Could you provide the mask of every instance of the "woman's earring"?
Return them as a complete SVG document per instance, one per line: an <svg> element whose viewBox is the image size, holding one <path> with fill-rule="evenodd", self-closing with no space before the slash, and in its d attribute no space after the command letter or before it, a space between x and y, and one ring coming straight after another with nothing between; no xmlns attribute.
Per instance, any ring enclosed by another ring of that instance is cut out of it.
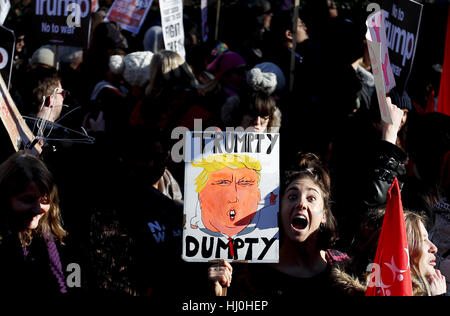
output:
<svg viewBox="0 0 450 316"><path fill-rule="evenodd" d="M326 227L325 224L326 223L320 223L319 228L320 231L324 231Z"/></svg>

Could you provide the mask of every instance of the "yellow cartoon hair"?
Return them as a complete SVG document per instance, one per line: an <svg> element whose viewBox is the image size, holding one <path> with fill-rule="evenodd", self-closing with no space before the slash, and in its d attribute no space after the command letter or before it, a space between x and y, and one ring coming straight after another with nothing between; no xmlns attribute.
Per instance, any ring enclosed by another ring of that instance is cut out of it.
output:
<svg viewBox="0 0 450 316"><path fill-rule="evenodd" d="M258 186L260 181L260 174L261 166L260 162L256 159L252 157L246 155L238 154L223 154L219 155L211 155L198 161L190 162L195 167L200 167L205 168L195 180L195 185L197 186L196 193L200 192L206 184L209 178L210 173L220 170L226 167L230 168L235 169L245 168L255 170L258 176Z"/></svg>

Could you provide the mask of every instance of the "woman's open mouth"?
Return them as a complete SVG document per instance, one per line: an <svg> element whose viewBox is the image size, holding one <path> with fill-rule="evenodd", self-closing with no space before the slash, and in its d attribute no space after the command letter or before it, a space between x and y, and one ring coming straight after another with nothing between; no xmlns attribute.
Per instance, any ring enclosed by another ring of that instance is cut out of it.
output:
<svg viewBox="0 0 450 316"><path fill-rule="evenodd" d="M307 227L309 222L308 221L307 217L303 215L296 215L291 221L291 225L294 230L299 231L303 230Z"/></svg>

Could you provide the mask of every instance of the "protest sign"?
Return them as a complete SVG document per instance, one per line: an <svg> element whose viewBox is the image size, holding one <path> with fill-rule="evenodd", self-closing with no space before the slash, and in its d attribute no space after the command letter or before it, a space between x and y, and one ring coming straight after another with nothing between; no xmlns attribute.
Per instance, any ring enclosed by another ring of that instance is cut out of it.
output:
<svg viewBox="0 0 450 316"><path fill-rule="evenodd" d="M11 97L6 87L6 86L4 81L0 74L0 117L9 135L14 148L17 151L26 148L36 139L20 114ZM40 145L37 142L32 148L28 148L36 155L40 154L42 150Z"/></svg>
<svg viewBox="0 0 450 316"><path fill-rule="evenodd" d="M366 37L372 70L374 76L376 92L382 120L390 124L392 123L389 107L386 100L386 94L395 84L395 80L389 74L390 69L389 56L387 50L384 46L383 41L385 41L383 21L381 13L377 4L373 6L368 6L368 10L375 8L375 12L369 15L366 21L367 30Z"/></svg>
<svg viewBox="0 0 450 316"><path fill-rule="evenodd" d="M409 0L383 0L382 6L386 28L385 32L387 40L391 65L399 90L404 90L409 78L413 64L418 37L422 13L423 5L417 2Z"/></svg>
<svg viewBox="0 0 450 316"><path fill-rule="evenodd" d="M9 89L10 81L12 70L14 54L15 46L15 39L14 32L0 25L0 72L5 82L8 90Z"/></svg>
<svg viewBox="0 0 450 316"><path fill-rule="evenodd" d="M202 41L205 42L208 40L209 27L208 26L208 0L201 0L201 13L202 25L201 29L202 37Z"/></svg>
<svg viewBox="0 0 450 316"><path fill-rule="evenodd" d="M134 34L138 34L144 21L153 2L153 0L115 0L113 4L107 14L105 19L116 22L124 29Z"/></svg>
<svg viewBox="0 0 450 316"><path fill-rule="evenodd" d="M390 61L390 57L388 48L388 44L386 36L386 29L383 17L381 10L370 15L367 19L366 24L368 31L366 37L368 40L382 44L381 45L381 53L382 61L381 59L385 88L386 92L389 92L395 85L396 87L396 82L393 74Z"/></svg>
<svg viewBox="0 0 450 316"><path fill-rule="evenodd" d="M99 0L91 0L91 12L94 13L98 11L99 7Z"/></svg>
<svg viewBox="0 0 450 316"><path fill-rule="evenodd" d="M374 74L376 92L380 110L381 117L384 122L391 124L392 121L388 105L386 99L386 93L384 80L382 70L381 44L376 42L368 41L367 42L371 62L372 70L373 76Z"/></svg>
<svg viewBox="0 0 450 316"><path fill-rule="evenodd" d="M161 20L163 32L163 37L166 49L176 52L185 59L184 37L183 14L183 4L182 0L160 0L159 3L161 16Z"/></svg>
<svg viewBox="0 0 450 316"><path fill-rule="evenodd" d="M11 7L10 1L8 0L0 0L0 25L3 25L4 21L5 21Z"/></svg>
<svg viewBox="0 0 450 316"><path fill-rule="evenodd" d="M212 133L204 132L187 132L185 145L187 161L185 171L185 191L183 237L183 252L182 256L185 261L204 262L220 259L246 261L255 263L268 262L278 262L279 245L277 220L279 204L279 134L260 134L229 131Z"/></svg>
<svg viewBox="0 0 450 316"><path fill-rule="evenodd" d="M90 28L91 8L91 0L69 0L65 1L57 0L35 0L32 18L33 32L33 39L40 44L50 44L71 46L84 47L88 46Z"/></svg>

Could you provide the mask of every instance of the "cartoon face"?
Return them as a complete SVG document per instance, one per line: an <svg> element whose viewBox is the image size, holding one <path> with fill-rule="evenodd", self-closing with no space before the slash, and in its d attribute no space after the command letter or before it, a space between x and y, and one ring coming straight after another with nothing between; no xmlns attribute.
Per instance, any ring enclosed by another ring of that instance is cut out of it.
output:
<svg viewBox="0 0 450 316"><path fill-rule="evenodd" d="M202 214L202 220L205 227L209 230L215 232L220 232L228 236L232 236L242 231L253 219L256 213L260 199L260 191L258 187L258 176L257 172L251 169L243 168L235 169L227 167L210 173L207 183L199 193L199 197Z"/></svg>

